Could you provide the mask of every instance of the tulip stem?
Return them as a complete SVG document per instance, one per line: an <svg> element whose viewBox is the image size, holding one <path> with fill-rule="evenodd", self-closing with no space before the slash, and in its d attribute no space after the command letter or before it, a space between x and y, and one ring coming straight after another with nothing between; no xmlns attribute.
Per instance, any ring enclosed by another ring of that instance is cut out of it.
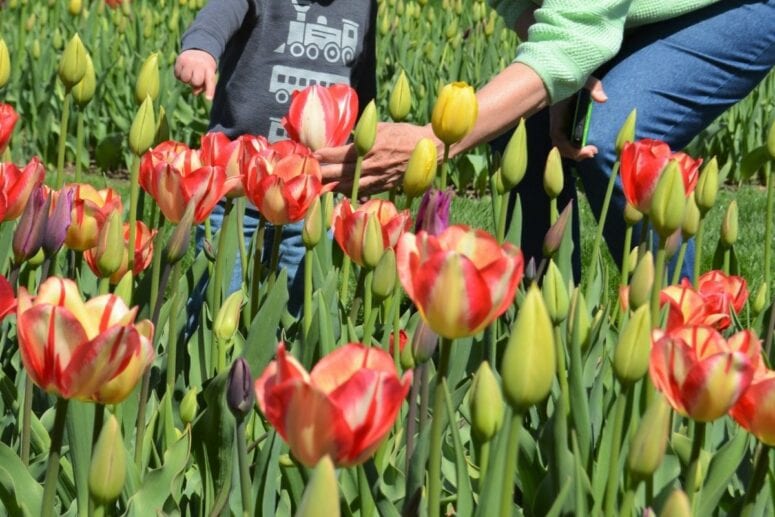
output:
<svg viewBox="0 0 775 517"><path fill-rule="evenodd" d="M371 339L373 331L373 320L372 316L373 306L373 295L372 291L373 277L374 273L372 268L364 268L366 269L363 287L364 310L363 325L363 331L362 342L367 346L371 346Z"/></svg>
<svg viewBox="0 0 775 517"><path fill-rule="evenodd" d="M680 247L678 256L676 262L675 268L671 280L671 285L677 284L681 279L681 271L683 264L685 260L685 256L688 245L688 241L683 241Z"/></svg>
<svg viewBox="0 0 775 517"><path fill-rule="evenodd" d="M174 266L174 270L172 274L175 291L173 295L171 310L167 321L168 325L167 348L167 369L166 376L167 394L171 397L174 391L176 375L176 359L178 344L177 322L178 316L181 312L181 307L182 297L177 289L181 275L181 262L179 261ZM214 338L217 347L220 340ZM210 359L215 362L215 355ZM226 346L222 342L219 346Z"/></svg>
<svg viewBox="0 0 775 517"><path fill-rule="evenodd" d="M700 218L697 231L695 237L695 254L693 268L693 279L692 279L694 288L697 289L698 285L698 279L700 275L700 271L703 253L702 247L703 243L703 238L704 218Z"/></svg>
<svg viewBox="0 0 775 517"><path fill-rule="evenodd" d="M550 225L554 225L557 221L559 217L559 213L557 205L557 198L553 196L550 200Z"/></svg>
<svg viewBox="0 0 775 517"><path fill-rule="evenodd" d="M245 197L241 197L236 200L237 219L236 217L237 225L238 244L240 256L240 261L242 276L242 282L247 283L247 277L248 259L244 235Z"/></svg>
<svg viewBox="0 0 775 517"><path fill-rule="evenodd" d="M65 93L60 123L60 131L58 145L57 168L55 188L58 190L62 187L64 180L64 168L66 145L71 97L69 89Z"/></svg>
<svg viewBox="0 0 775 517"><path fill-rule="evenodd" d="M445 190L447 185L448 163L449 156L450 150L450 145L445 143L444 148L443 157L441 165L440 188L441 192Z"/></svg>
<svg viewBox="0 0 775 517"><path fill-rule="evenodd" d="M160 282L161 266L162 253L153 253L151 275L151 282L150 305L156 312L159 296L164 296L164 289L166 289L166 283L162 286ZM154 242L158 249L161 247L159 243L161 242L165 218L158 209L155 209L158 215L157 232ZM167 268L166 276L168 279L169 271L169 266Z"/></svg>
<svg viewBox="0 0 775 517"><path fill-rule="evenodd" d="M54 423L51 435L51 441L43 493L41 512L41 517L51 517L54 513L54 502L58 480L61 447L63 440L67 409L69 400L59 397L56 404L55 417Z"/></svg>
<svg viewBox="0 0 775 517"><path fill-rule="evenodd" d="M283 225L274 225L273 230L272 247L272 251L270 265L269 289L271 290L277 277L280 252L280 245L282 241L282 235Z"/></svg>
<svg viewBox="0 0 775 517"><path fill-rule="evenodd" d="M766 355L769 359L773 340L775 333L775 304L770 306L769 322L767 328L764 347Z"/></svg>
<svg viewBox="0 0 775 517"><path fill-rule="evenodd" d="M731 248L726 248L723 253L723 271L726 275L730 275L731 261Z"/></svg>
<svg viewBox="0 0 775 517"><path fill-rule="evenodd" d="M523 413L515 411L512 415L506 453L501 490L500 508L499 517L511 517L513 514L513 496L515 484L514 480L517 474L518 468L519 442L523 424Z"/></svg>
<svg viewBox="0 0 775 517"><path fill-rule="evenodd" d="M508 204L509 206L508 198L509 194L507 193L502 195L499 205L499 216L497 230L497 239L499 244L503 244L505 239L506 227L508 215Z"/></svg>
<svg viewBox="0 0 775 517"><path fill-rule="evenodd" d="M405 469L407 479L410 475L410 471L412 464L412 458L414 451L415 433L417 429L418 403L418 397L420 389L421 380L421 376L417 375L420 367L415 369L412 384L408 401L409 407L407 418L406 433L406 462ZM395 344L397 341L394 340L394 350L396 349Z"/></svg>
<svg viewBox="0 0 775 517"><path fill-rule="evenodd" d="M422 372L421 371L420 411L419 426L418 433L421 434L426 427L428 418L429 418L428 407L430 395L430 382L429 384L430 367L427 362L421 366Z"/></svg>
<svg viewBox="0 0 775 517"><path fill-rule="evenodd" d="M309 338L309 334L312 324L313 319L312 304L313 280L313 267L314 254L313 250L308 248L305 252L304 265L304 297L303 320L303 335L305 347L309 347L311 344Z"/></svg>
<svg viewBox="0 0 775 517"><path fill-rule="evenodd" d="M773 238L773 220L775 209L775 174L772 170L772 163L768 161L765 166L765 170L767 186L767 201L765 230L764 247L764 282L770 289L772 244Z"/></svg>
<svg viewBox="0 0 775 517"><path fill-rule="evenodd" d="M620 286L627 286L629 282L629 272L630 262L629 258L631 253L633 228L632 225L628 224L626 229L625 236L622 259L621 260L621 277Z"/></svg>
<svg viewBox="0 0 775 517"><path fill-rule="evenodd" d="M249 302L251 308L249 321L245 323L249 326L259 309L260 286L261 282L263 263L262 259L264 244L264 239L266 227L266 222L264 218L260 217L258 228L254 236L253 243L253 270L250 285L251 285Z"/></svg>
<svg viewBox="0 0 775 517"><path fill-rule="evenodd" d="M84 116L83 110L79 110L77 117L76 142L75 157L75 183L81 183L81 171L82 167L81 162L81 155L83 151Z"/></svg>
<svg viewBox="0 0 775 517"><path fill-rule="evenodd" d="M349 293L349 283L351 267L351 260L346 254L343 258L342 270L341 275L342 282L340 286L340 296L339 296L341 304L344 306L346 298Z"/></svg>
<svg viewBox="0 0 775 517"><path fill-rule="evenodd" d="M362 170L363 156L358 155L356 159L355 169L354 174L352 187L350 196L352 208L355 209L358 207L358 196L359 186Z"/></svg>
<svg viewBox="0 0 775 517"><path fill-rule="evenodd" d="M245 430L247 418L240 418L236 430L236 436L240 477L240 483L243 511L243 516L251 516L254 514L251 493L252 485L250 475L247 448L246 435Z"/></svg>
<svg viewBox="0 0 775 517"><path fill-rule="evenodd" d="M212 317L215 318L218 314L220 310L223 294L223 281L226 258L227 237L230 231L231 216L233 207L233 200L227 197L225 205L222 223L218 236L218 246L215 261L212 296ZM213 340L213 351L212 358L216 357L217 340Z"/></svg>
<svg viewBox="0 0 775 517"><path fill-rule="evenodd" d="M695 425L691 451L688 465L688 470L686 474L686 491L690 504L693 509L696 507L699 496L698 492L700 489L700 455L704 445L706 430L706 422L695 421Z"/></svg>
<svg viewBox="0 0 775 517"><path fill-rule="evenodd" d="M753 513L755 506L756 499L763 486L766 477L769 470L770 458L770 447L767 446L760 442L757 446L754 463L754 471L749 484L743 503L743 507L740 515L743 517L750 517Z"/></svg>
<svg viewBox="0 0 775 517"><path fill-rule="evenodd" d="M441 466L441 456L442 442L445 419L444 382L448 373L451 352L452 340L441 336L439 368L436 373L434 396L433 418L431 424L431 435L428 476L428 513L429 517L440 517L440 500L442 487Z"/></svg>
<svg viewBox="0 0 775 517"><path fill-rule="evenodd" d="M652 319L652 323L654 327L660 327L660 322L659 316L660 314L660 294L662 289L665 272L666 253L665 246L665 239L660 237L660 242L656 254L654 276L654 281L651 294L650 307Z"/></svg>
<svg viewBox="0 0 775 517"><path fill-rule="evenodd" d="M628 517L635 515L635 497L639 482L630 479L627 485L627 487L622 504L619 510L619 516Z"/></svg>
<svg viewBox="0 0 775 517"><path fill-rule="evenodd" d="M619 461L627 409L632 399L632 388L628 385L622 385L622 390L616 401L612 435L613 441L609 461L609 471L604 502L604 515L609 516L616 516L616 507L619 476Z"/></svg>
<svg viewBox="0 0 775 517"><path fill-rule="evenodd" d="M597 261L605 223L609 209L614 187L616 183L616 179L618 175L620 163L618 159L614 164L610 175L603 204L598 221L591 257L592 263L587 265L586 286L585 294L588 299L591 294L591 289L593 277L596 270L595 265Z"/></svg>
<svg viewBox="0 0 775 517"><path fill-rule="evenodd" d="M137 230L136 226L139 195L139 178L140 158L136 156L132 158L130 177L130 198L129 221L128 259L127 271L134 271L134 266L136 242L136 234Z"/></svg>
<svg viewBox="0 0 775 517"><path fill-rule="evenodd" d="M479 473L480 471L479 483L480 491L485 487L487 468L488 470L489 464L490 448L491 440L488 440L480 444L479 459Z"/></svg>
<svg viewBox="0 0 775 517"><path fill-rule="evenodd" d="M29 375L25 375L25 380L24 402L23 411L22 423L21 442L21 459L24 466L29 465L30 449L31 421L32 414L31 410L33 394L33 384Z"/></svg>
<svg viewBox="0 0 775 517"><path fill-rule="evenodd" d="M108 277L104 277L99 279L98 291L100 295L109 294L110 290L110 278Z"/></svg>

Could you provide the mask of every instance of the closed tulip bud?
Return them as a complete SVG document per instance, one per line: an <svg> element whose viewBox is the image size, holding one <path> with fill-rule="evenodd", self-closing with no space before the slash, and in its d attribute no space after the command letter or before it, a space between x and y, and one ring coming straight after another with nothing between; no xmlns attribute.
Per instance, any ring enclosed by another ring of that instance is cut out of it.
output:
<svg viewBox="0 0 775 517"><path fill-rule="evenodd" d="M558 251L563 240L564 235L568 225L569 220L572 214L572 201L569 201L554 224L550 228L546 234L543 243L543 253L545 257L551 257Z"/></svg>
<svg viewBox="0 0 775 517"><path fill-rule="evenodd" d="M775 119L770 126L768 133L766 146L771 159L775 160Z"/></svg>
<svg viewBox="0 0 775 517"><path fill-rule="evenodd" d="M681 233L684 238L688 239L696 235L699 227L701 216L700 210L696 203L695 195L694 193L687 199L686 211L681 229Z"/></svg>
<svg viewBox="0 0 775 517"><path fill-rule="evenodd" d="M378 118L375 103L373 99L364 109L354 129L354 144L359 156L365 156L371 149L375 143Z"/></svg>
<svg viewBox="0 0 775 517"><path fill-rule="evenodd" d="M244 418L254 406L255 400L253 385L253 379L247 362L242 356L233 362L229 375L227 393L227 405L231 411L238 420Z"/></svg>
<svg viewBox="0 0 775 517"><path fill-rule="evenodd" d="M166 114L166 112L163 106L159 106L159 112L156 127L156 133L154 141L156 145L160 144L163 142L170 140L170 131L169 120Z"/></svg>
<svg viewBox="0 0 775 517"><path fill-rule="evenodd" d="M438 336L424 321L420 321L418 324L412 337L411 346L413 356L415 364L420 365L424 363L433 356L438 344Z"/></svg>
<svg viewBox="0 0 775 517"><path fill-rule="evenodd" d="M326 192L322 197L323 222L325 231L327 231L331 229L333 221L334 207L334 192Z"/></svg>
<svg viewBox="0 0 775 517"><path fill-rule="evenodd" d="M404 371L412 369L415 367L415 363L412 348L411 346L405 346L400 352L399 360L401 367Z"/></svg>
<svg viewBox="0 0 775 517"><path fill-rule="evenodd" d="M637 110L633 109L629 114L620 129L615 142L615 147L617 155L621 154L623 148L626 143L630 143L635 141L635 134L637 114Z"/></svg>
<svg viewBox="0 0 775 517"><path fill-rule="evenodd" d="M302 232L302 241L307 249L311 249L315 247L322 237L324 228L323 215L321 209L320 199L318 197L309 208L305 217Z"/></svg>
<svg viewBox="0 0 775 517"><path fill-rule="evenodd" d="M181 401L179 408L180 418L184 425L189 425L195 420L198 410L198 405L197 400L198 390L194 388L188 390Z"/></svg>
<svg viewBox="0 0 775 517"><path fill-rule="evenodd" d="M383 300L393 294L397 280L397 269L395 252L392 248L388 248L382 256L374 270L372 285L372 292L377 300Z"/></svg>
<svg viewBox="0 0 775 517"><path fill-rule="evenodd" d="M98 268L103 277L109 277L121 267L124 256L124 231L121 213L115 209L110 215L106 222L101 227L95 252Z"/></svg>
<svg viewBox="0 0 775 517"><path fill-rule="evenodd" d="M761 314L765 309L767 305L768 299L768 287L766 283L762 283L757 290L755 295L752 300L751 308L755 315Z"/></svg>
<svg viewBox="0 0 775 517"><path fill-rule="evenodd" d="M231 294L224 302L221 306L213 324L213 331L216 337L222 341L226 342L232 339L236 332L239 324L242 305L244 297L242 290L238 290Z"/></svg>
<svg viewBox="0 0 775 517"><path fill-rule="evenodd" d="M524 272L524 276L525 284L527 285L531 284L537 280L537 268L535 258L531 257L528 261Z"/></svg>
<svg viewBox="0 0 775 517"><path fill-rule="evenodd" d="M651 320L649 307L646 303L634 312L621 331L617 345L614 351L613 369L618 380L623 384L629 384L638 381L648 372L651 343Z"/></svg>
<svg viewBox="0 0 775 517"><path fill-rule="evenodd" d="M205 256L209 262L214 263L216 259L216 252L212 244L209 240L205 239L203 245L203 252Z"/></svg>
<svg viewBox="0 0 775 517"><path fill-rule="evenodd" d="M504 152L501 162L501 172L502 180L505 190L510 190L519 184L523 179L527 169L527 139L525 123L525 119L521 119L509 141Z"/></svg>
<svg viewBox="0 0 775 517"><path fill-rule="evenodd" d="M33 256L27 260L27 264L29 267L36 268L42 265L45 260L45 255L42 249L39 249L37 253Z"/></svg>
<svg viewBox="0 0 775 517"><path fill-rule="evenodd" d="M493 188L495 192L500 195L504 194L508 191L503 181L502 168L498 167L493 174L492 179Z"/></svg>
<svg viewBox="0 0 775 517"><path fill-rule="evenodd" d="M40 43L39 39L36 38L33 42L31 50L32 55L33 59L34 59L36 60L40 58L41 50Z"/></svg>
<svg viewBox="0 0 775 517"><path fill-rule="evenodd" d="M469 401L472 429L479 442L488 442L495 436L500 429L504 419L504 404L500 386L487 361L482 362L473 379L469 393Z"/></svg>
<svg viewBox="0 0 775 517"><path fill-rule="evenodd" d="M623 216L626 224L632 226L640 222L643 218L643 214L635 207L631 204L627 203L625 207Z"/></svg>
<svg viewBox="0 0 775 517"><path fill-rule="evenodd" d="M559 151L557 147L553 147L547 158L543 180L544 189L548 196L553 199L558 197L562 191L564 186L564 177L562 165L562 160Z"/></svg>
<svg viewBox="0 0 775 517"><path fill-rule="evenodd" d="M142 156L153 145L156 132L156 126L154 109L151 97L146 97L136 114L130 129L129 140L129 147L136 156Z"/></svg>
<svg viewBox="0 0 775 517"><path fill-rule="evenodd" d="M365 267L372 268L376 267L385 250L381 226L377 217L375 214L369 214L367 218L365 233L362 252L362 259Z"/></svg>
<svg viewBox="0 0 775 517"><path fill-rule="evenodd" d="M666 239L681 226L684 217L686 202L684 185L680 167L677 161L671 160L665 169L657 183L652 199L652 203L650 211L650 218L655 229L662 239Z"/></svg>
<svg viewBox="0 0 775 517"><path fill-rule="evenodd" d="M478 102L473 88L464 82L455 82L442 87L433 109L432 116L432 127L435 135L447 145L451 145L459 141L469 133L475 124L478 113Z"/></svg>
<svg viewBox="0 0 775 517"><path fill-rule="evenodd" d="M432 184L436 175L437 165L437 150L435 145L431 139L426 138L422 138L415 147L410 157L403 179L403 189L405 194L412 198L422 195Z"/></svg>
<svg viewBox="0 0 775 517"><path fill-rule="evenodd" d="M127 306L131 306L132 294L133 278L133 274L131 270L125 273L118 283L114 289L113 293L117 296L121 298Z"/></svg>
<svg viewBox="0 0 775 517"><path fill-rule="evenodd" d="M92 459L89 471L89 489L94 499L103 504L112 503L121 495L124 486L126 475L126 454L119 423L115 416L111 414L104 423L92 453Z"/></svg>
<svg viewBox="0 0 775 517"><path fill-rule="evenodd" d="M643 417L639 423L637 430L631 441L627 461L629 471L637 479L648 479L662 463L668 442L671 410L669 405L662 396L656 396L649 405Z"/></svg>
<svg viewBox="0 0 775 517"><path fill-rule="evenodd" d="M680 229L678 229L669 236L665 242L665 248L666 258L669 259L675 256L679 249L682 243L682 234Z"/></svg>
<svg viewBox="0 0 775 517"><path fill-rule="evenodd" d="M196 204L193 200L186 205L186 209L180 221L176 226L170 237L165 249L165 255L170 264L174 264L180 260L187 252L190 242L192 226L193 226ZM222 234L219 238L226 238Z"/></svg>
<svg viewBox="0 0 775 517"><path fill-rule="evenodd" d="M389 33L390 29L390 21L387 16L388 15L383 15L380 20L379 27L379 29L380 35L385 36Z"/></svg>
<svg viewBox="0 0 775 517"><path fill-rule="evenodd" d="M519 310L504 355L501 369L504 393L508 402L516 412L523 413L532 406L544 400L549 394L556 373L554 334L552 323L539 290L534 284L529 289Z"/></svg>
<svg viewBox="0 0 775 517"><path fill-rule="evenodd" d="M665 502L661 512L659 513L660 517L691 517L692 513L691 504L686 493L679 488L675 488Z"/></svg>
<svg viewBox="0 0 775 517"><path fill-rule="evenodd" d="M703 215L709 211L715 204L719 188L719 171L717 159L714 156L705 166L700 173L695 190L695 199L698 207Z"/></svg>
<svg viewBox="0 0 775 517"><path fill-rule="evenodd" d="M12 244L15 262L18 265L36 255L41 250L51 201L50 197L45 194L42 188L38 187L34 190L25 206L14 233Z"/></svg>
<svg viewBox="0 0 775 517"><path fill-rule="evenodd" d="M94 96L96 88L96 75L91 57L87 53L86 58L86 71L82 80L75 85L72 90L72 94L73 98L78 105L83 108L91 101Z"/></svg>
<svg viewBox="0 0 775 517"><path fill-rule="evenodd" d="M11 67L10 66L10 55L6 44L4 40L0 37L0 88L4 87L8 83L10 76Z"/></svg>
<svg viewBox="0 0 775 517"><path fill-rule="evenodd" d="M727 208L721 227L720 238L722 245L726 248L731 248L736 242L738 238L738 206L735 200L732 200Z"/></svg>
<svg viewBox="0 0 775 517"><path fill-rule="evenodd" d="M340 517L340 497L336 474L333 462L327 454L317 464L313 470L296 513L294 517L315 517L323 515L327 517Z"/></svg>
<svg viewBox="0 0 775 517"><path fill-rule="evenodd" d="M403 69L395 84L390 96L388 108L391 119L396 122L400 122L406 119L411 109L412 99L410 87L408 79Z"/></svg>
<svg viewBox="0 0 775 517"><path fill-rule="evenodd" d="M45 228L42 245L43 252L50 256L55 254L62 246L66 237L68 229L71 223L71 215L74 192L72 188L65 188L61 190L53 204L53 211L49 213Z"/></svg>
<svg viewBox="0 0 775 517"><path fill-rule="evenodd" d="M647 251L637 263L632 275L629 292L629 302L630 308L634 311L649 303L654 281L655 270L653 257L651 252Z"/></svg>
<svg viewBox="0 0 775 517"><path fill-rule="evenodd" d="M636 248L631 249L626 260L628 261L628 269L631 278L633 273L639 262L639 247L634 247Z"/></svg>
<svg viewBox="0 0 775 517"><path fill-rule="evenodd" d="M70 0L68 6L68 10L71 15L76 16L80 14L82 10L82 0Z"/></svg>
<svg viewBox="0 0 775 517"><path fill-rule="evenodd" d="M567 318L570 303L568 291L561 272L553 260L550 260L547 272L544 278L542 288L542 294L549 314L554 325L558 325Z"/></svg>
<svg viewBox="0 0 775 517"><path fill-rule="evenodd" d="M582 348L586 348L589 344L592 323L590 317L585 298L581 291L577 288L574 292L571 298L571 305L569 311L571 318L569 319L568 334L572 337L576 331L576 327L578 324L578 334L580 343Z"/></svg>
<svg viewBox="0 0 775 517"><path fill-rule="evenodd" d="M63 83L68 91L84 78L86 71L86 56L87 52L78 34L75 34L66 46L60 61L58 74L60 79Z"/></svg>

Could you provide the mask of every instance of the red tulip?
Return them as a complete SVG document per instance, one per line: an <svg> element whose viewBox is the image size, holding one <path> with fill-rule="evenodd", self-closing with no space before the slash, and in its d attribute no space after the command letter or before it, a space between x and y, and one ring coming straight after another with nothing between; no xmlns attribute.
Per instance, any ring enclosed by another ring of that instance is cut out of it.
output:
<svg viewBox="0 0 775 517"><path fill-rule="evenodd" d="M19 117L16 111L10 104L0 103L0 153L2 153L6 150L16 123Z"/></svg>
<svg viewBox="0 0 775 517"><path fill-rule="evenodd" d="M737 314L742 310L748 298L747 283L745 279L739 276L725 274L722 270L714 270L700 276L698 280L698 290L704 299L708 307L708 312L726 315L726 324L718 327L722 329L728 327L730 318L728 316L732 308Z"/></svg>
<svg viewBox="0 0 775 517"><path fill-rule="evenodd" d="M650 362L650 374L655 387L664 394L674 409L683 415L699 421L708 422L723 416L737 401L748 387L760 362L760 342L752 331L742 331L725 340L716 330L708 326L687 326L665 333L658 330L654 332Z"/></svg>
<svg viewBox="0 0 775 517"><path fill-rule="evenodd" d="M24 168L20 170L14 163L0 163L0 222L14 220L20 216L33 190L44 182L45 174L45 168L37 157L33 157Z"/></svg>
<svg viewBox="0 0 775 517"><path fill-rule="evenodd" d="M408 336L404 329L399 329L399 353L403 351L405 347L408 342ZM389 339L389 352L392 357L395 352L395 333L391 331Z"/></svg>
<svg viewBox="0 0 775 517"><path fill-rule="evenodd" d="M15 298L12 286L4 276L0 275L0 322L9 314L15 310L16 306L16 298Z"/></svg>
<svg viewBox="0 0 775 517"><path fill-rule="evenodd" d="M332 189L334 185L323 186L319 162L313 157L310 150L295 142L287 140L272 144L262 152L257 153L249 159L244 172L243 181L247 197L271 224L281 225L302 220L308 209L319 195Z"/></svg>
<svg viewBox="0 0 775 517"><path fill-rule="evenodd" d="M136 221L135 254L133 268L133 275L136 276L145 270L150 266L153 255L153 242L158 230L151 231L142 221ZM129 223L124 223L124 240L125 246L123 252L123 257L120 268L109 276L111 284L117 284L128 270L128 248L130 232ZM84 259L94 274L99 277L104 277L101 271L98 264L100 254L106 251L95 247L84 252Z"/></svg>
<svg viewBox="0 0 775 517"><path fill-rule="evenodd" d="M775 371L770 370L762 367L755 372L752 382L729 412L739 425L754 435L762 442L771 446L775 446Z"/></svg>
<svg viewBox="0 0 775 517"><path fill-rule="evenodd" d="M65 240L65 245L72 250L84 251L97 245L99 230L113 211L123 212L123 205L120 195L114 190L110 188L98 190L88 184L71 184L64 188L73 188L74 194L70 225Z"/></svg>
<svg viewBox="0 0 775 517"><path fill-rule="evenodd" d="M416 235L409 233L402 235L397 248L397 261L400 280L408 296L420 310L420 314L434 332L444 337L455 338L474 335L482 330L503 313L512 303L523 274L524 264L521 251L510 243L500 244L489 234L481 230L472 230L462 225L453 225L437 236L430 235L423 231Z"/></svg>
<svg viewBox="0 0 775 517"><path fill-rule="evenodd" d="M125 0L105 0L106 5L111 8L116 8L120 6L121 6L124 1Z"/></svg>
<svg viewBox="0 0 775 517"><path fill-rule="evenodd" d="M244 135L232 141L222 132L211 132L204 135L201 140L199 156L202 164L215 167L221 167L225 170L227 178L239 178L239 183L235 182L225 195L230 198L244 196L244 190L241 179L244 150L245 145L252 145L253 136Z"/></svg>
<svg viewBox="0 0 775 517"><path fill-rule="evenodd" d="M287 351L282 343L278 346L277 359L272 361L255 384L256 396L260 410L288 444L294 456L306 466L314 466L326 454L338 465L347 467L363 463L373 454L394 423L411 384L412 372L408 371L400 379L391 356L383 350L353 343L338 348L320 360L309 374Z"/></svg>
<svg viewBox="0 0 775 517"><path fill-rule="evenodd" d="M685 325L708 325L721 330L726 328L731 324L730 312L731 308L737 313L743 308L748 296L746 281L740 277L727 275L720 271L711 271L701 276L698 280L698 290L695 291L688 279L683 279L680 285L668 286L661 291L661 303L670 305L668 316L667 329L670 330Z"/></svg>
<svg viewBox="0 0 775 517"><path fill-rule="evenodd" d="M314 151L326 147L333 147L343 145L348 139L354 127L358 113L358 99L355 90L345 84L338 84L327 87L313 85L302 90L293 92L288 115L281 120L291 139L305 145Z"/></svg>
<svg viewBox="0 0 775 517"><path fill-rule="evenodd" d="M382 249L394 248L403 234L411 228L411 215L407 209L399 213L394 204L389 201L378 199L372 199L353 210L348 199L344 198L340 204L335 207L332 222L334 237L341 248L352 261L362 266L364 266L363 253L367 238L367 223L370 216L375 217L381 232L381 241Z"/></svg>
<svg viewBox="0 0 775 517"><path fill-rule="evenodd" d="M699 168L702 162L701 158L696 160L683 153L672 153L668 145L660 141L648 139L643 139L633 143L629 142L625 144L621 154L621 178L623 190L627 201L643 213L648 214L651 206L651 199L661 173L670 160L678 160L684 182L685 192L687 196L693 191L697 181Z"/></svg>
<svg viewBox="0 0 775 517"><path fill-rule="evenodd" d="M153 326L148 319L135 324L137 308L129 309L119 296L103 295L84 302L75 283L71 280L52 277L41 284L37 296L33 298L24 288L20 289L17 311L18 338L23 364L34 383L46 391L65 398L114 404L122 401L132 390L154 356L152 344Z"/></svg>

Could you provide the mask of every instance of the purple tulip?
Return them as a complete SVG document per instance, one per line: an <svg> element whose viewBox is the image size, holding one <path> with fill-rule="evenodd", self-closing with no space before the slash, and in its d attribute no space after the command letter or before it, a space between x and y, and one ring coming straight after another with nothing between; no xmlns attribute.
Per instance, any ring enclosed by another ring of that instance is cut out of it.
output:
<svg viewBox="0 0 775 517"><path fill-rule="evenodd" d="M49 212L43 239L42 247L47 256L53 255L61 248L67 235L67 231L71 223L71 215L74 193L74 188L68 187L61 190L55 200L53 200L53 192L50 196L53 204L53 211Z"/></svg>
<svg viewBox="0 0 775 517"><path fill-rule="evenodd" d="M244 418L252 408L255 402L253 387L253 381L250 369L244 358L240 357L233 364L229 373L229 377L227 391L227 403L229 408L237 419Z"/></svg>
<svg viewBox="0 0 775 517"><path fill-rule="evenodd" d="M436 189L431 189L424 194L420 204L416 221L415 233L423 230L432 235L437 235L444 231L449 225L449 215L453 192L452 190L441 191Z"/></svg>
<svg viewBox="0 0 775 517"><path fill-rule="evenodd" d="M16 263L20 264L37 254L43 243L51 200L44 192L43 187L37 187L30 196L17 225L13 238L12 247Z"/></svg>

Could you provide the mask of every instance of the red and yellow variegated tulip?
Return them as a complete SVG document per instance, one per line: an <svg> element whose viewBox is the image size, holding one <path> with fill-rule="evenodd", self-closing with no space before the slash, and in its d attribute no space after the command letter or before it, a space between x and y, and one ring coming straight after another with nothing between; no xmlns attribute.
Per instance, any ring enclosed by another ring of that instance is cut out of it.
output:
<svg viewBox="0 0 775 517"><path fill-rule="evenodd" d="M135 255L133 267L133 275L138 275L150 266L153 254L153 242L158 230L151 231L142 221L136 221L135 251ZM124 223L124 239L125 245L122 262L118 270L110 275L110 283L117 284L128 270L128 247L130 234L129 227L129 223ZM106 252L97 247L84 251L84 259L94 274L99 277L104 277L99 268L98 261L100 254Z"/></svg>
<svg viewBox="0 0 775 517"><path fill-rule="evenodd" d="M12 286L4 276L0 275L0 322L9 314L13 312L16 307L16 298L15 298Z"/></svg>
<svg viewBox="0 0 775 517"><path fill-rule="evenodd" d="M153 358L152 338L154 326L147 320L135 323L137 308L129 309L119 296L103 295L84 302L75 283L71 280L52 277L41 284L37 295L33 298L24 288L20 289L17 310L18 337L22 360L26 370L35 384L48 392L55 393L64 398L115 404L125 399Z"/></svg>
<svg viewBox="0 0 775 517"><path fill-rule="evenodd" d="M324 456L329 455L338 466L351 466L365 462L375 451L392 426L411 385L412 373L408 371L400 378L390 355L382 349L352 343L336 349L319 361L309 373L279 344L276 361L271 362L255 384L257 402L262 412L287 443L295 457L304 465L313 466Z"/></svg>
<svg viewBox="0 0 775 517"><path fill-rule="evenodd" d="M738 313L742 310L748 298L747 280L739 276L729 275L719 270L714 270L701 275L698 280L698 291L707 304L708 312L716 314L722 314L726 316L725 321L720 323L719 328L726 328L730 322L729 314L731 309Z"/></svg>
<svg viewBox="0 0 775 517"><path fill-rule="evenodd" d="M110 188L98 190L88 184L71 184L64 188L72 188L74 192L70 226L68 228L64 244L70 249L84 251L96 246L99 230L113 211L123 212L123 205L120 195L114 190Z"/></svg>
<svg viewBox="0 0 775 517"><path fill-rule="evenodd" d="M394 248L403 234L411 228L411 215L407 209L399 213L394 204L386 200L372 199L353 210L349 200L345 198L335 208L332 222L334 237L341 248L353 262L363 266L363 252L366 239L367 222L370 216L375 217L381 231L383 249Z"/></svg>
<svg viewBox="0 0 775 517"><path fill-rule="evenodd" d="M227 178L239 178L239 183L235 182L225 196L231 198L244 196L244 189L242 183L243 158L245 154L244 147L249 146L247 153L251 153L253 149L262 145L261 141L250 135L244 135L232 141L223 132L211 132L204 135L201 140L199 157L203 165L221 167L225 170Z"/></svg>
<svg viewBox="0 0 775 517"><path fill-rule="evenodd" d="M4 152L8 145L16 123L19 117L14 108L10 104L0 103L0 153Z"/></svg>
<svg viewBox="0 0 775 517"><path fill-rule="evenodd" d="M21 170L14 163L0 163L0 222L14 220L20 216L33 190L42 184L45 177L45 169L39 158L35 157Z"/></svg>
<svg viewBox="0 0 775 517"><path fill-rule="evenodd" d="M736 420L738 424L754 435L762 442L771 446L775 446L775 371L767 369L762 366L754 373L754 377L751 383L730 411L730 415Z"/></svg>
<svg viewBox="0 0 775 517"><path fill-rule="evenodd" d="M348 139L353 129L358 115L358 100L356 92L349 85L337 84L327 87L314 85L293 93L288 115L281 120L291 139L305 145L314 151L326 147L333 147L343 145Z"/></svg>
<svg viewBox="0 0 775 517"><path fill-rule="evenodd" d="M508 243L500 245L494 237L482 230L472 230L462 225L453 225L437 236L430 235L423 231L416 234L406 233L401 237L397 249L397 258L399 277L408 296L418 308L423 318L437 334L451 339L473 335L482 330L504 312L513 301L517 287L521 280L524 268L523 256L518 248Z"/></svg>
<svg viewBox="0 0 775 517"><path fill-rule="evenodd" d="M708 422L723 416L747 389L760 362L760 343L753 331L743 331L732 336L727 340L710 326L685 326L667 333L658 330L654 331L650 361L650 376L656 388L663 393L676 411L699 421Z"/></svg>
<svg viewBox="0 0 775 517"><path fill-rule="evenodd" d="M265 219L276 226L301 221L314 201L322 192L326 192L334 188L331 184L323 186L319 162L313 157L311 151L302 145L291 141L285 140L270 145L267 149L252 156L246 166L243 178L247 198L254 203Z"/></svg>
<svg viewBox="0 0 775 517"><path fill-rule="evenodd" d="M189 202L193 200L196 205L194 216L195 222L200 223L204 221L217 203L231 188L239 183L239 178L227 178L225 168L218 166L202 165L198 152L178 142L167 141L146 153L142 158L139 181L142 188L154 198L167 220L176 224L179 223Z"/></svg>
<svg viewBox="0 0 775 517"><path fill-rule="evenodd" d="M720 271L711 271L701 276L698 280L698 289L694 290L693 286L687 279L683 279L680 285L674 285L664 288L661 293L661 304L670 304L667 326L668 330L685 325L709 325L721 330L726 328L731 324L730 311L740 312L748 298L747 282L742 277L727 275Z"/></svg>
<svg viewBox="0 0 775 517"><path fill-rule="evenodd" d="M672 153L668 145L658 140L643 139L635 142L629 142L624 145L621 155L621 178L623 190L627 201L641 212L648 214L651 206L651 199L662 172L670 160L677 160L683 177L686 196L692 192L697 182L699 168L702 162L701 158L696 160L683 153Z"/></svg>

